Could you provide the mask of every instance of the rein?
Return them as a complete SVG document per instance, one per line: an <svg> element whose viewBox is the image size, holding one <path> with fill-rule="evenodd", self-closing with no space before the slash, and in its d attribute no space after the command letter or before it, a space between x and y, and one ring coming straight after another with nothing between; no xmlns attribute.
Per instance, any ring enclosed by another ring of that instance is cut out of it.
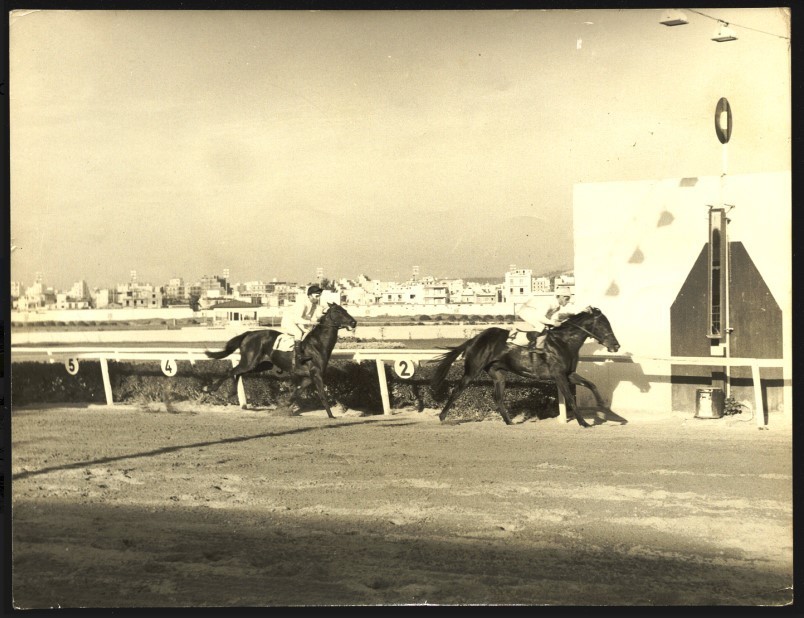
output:
<svg viewBox="0 0 804 618"><path fill-rule="evenodd" d="M319 327L318 326L331 328L334 327L338 330L343 328L347 328L347 324L340 324L336 322L337 316L331 315L332 307L328 307L315 327Z"/></svg>
<svg viewBox="0 0 804 618"><path fill-rule="evenodd" d="M563 324L572 326L580 330L585 333L591 337L601 345L603 345L601 338L600 338L585 328L571 321L567 321ZM593 323L594 325L597 321L599 316L595 316Z"/></svg>

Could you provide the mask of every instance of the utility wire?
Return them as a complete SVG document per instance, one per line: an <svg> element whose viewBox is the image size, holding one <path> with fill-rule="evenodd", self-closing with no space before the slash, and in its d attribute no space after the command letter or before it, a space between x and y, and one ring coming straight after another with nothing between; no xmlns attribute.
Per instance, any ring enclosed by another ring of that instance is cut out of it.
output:
<svg viewBox="0 0 804 618"><path fill-rule="evenodd" d="M691 12L724 24L728 26L730 25L744 29L750 30L789 41L791 37L776 34L757 29L731 22L718 18L711 16L701 12L694 9L686 9Z"/></svg>

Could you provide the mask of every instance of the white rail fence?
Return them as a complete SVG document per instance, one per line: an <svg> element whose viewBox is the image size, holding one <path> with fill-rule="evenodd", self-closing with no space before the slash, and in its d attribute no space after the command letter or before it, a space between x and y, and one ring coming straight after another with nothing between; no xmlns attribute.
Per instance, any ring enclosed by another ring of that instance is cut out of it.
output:
<svg viewBox="0 0 804 618"><path fill-rule="evenodd" d="M107 405L114 405L108 366L109 361L160 361L163 373L172 377L177 373L177 361L182 360L192 363L210 360L201 349L172 347L134 348L118 347L110 348L60 347L52 348L11 346L11 362L19 362L25 360L46 360L51 363L63 362L68 372L74 375L77 371L81 359L99 360ZM610 362L637 363L641 361L659 361L677 365L689 365L705 367L751 367L757 425L761 429L766 426L761 387L761 368L775 368L784 367L785 361L781 359L732 358L714 357L671 357L667 358L610 354L580 355L580 362ZM420 350L398 349L335 349L332 353L333 358L348 359L356 362L374 360L376 364L384 414L391 414L391 407L384 363L393 363L395 372L404 380L413 376L416 364L429 361L444 353L444 349L424 349ZM562 395L558 392L559 422L567 422L566 406ZM247 402L242 380L237 381L238 404L245 406ZM236 351L229 357L234 367L241 359Z"/></svg>

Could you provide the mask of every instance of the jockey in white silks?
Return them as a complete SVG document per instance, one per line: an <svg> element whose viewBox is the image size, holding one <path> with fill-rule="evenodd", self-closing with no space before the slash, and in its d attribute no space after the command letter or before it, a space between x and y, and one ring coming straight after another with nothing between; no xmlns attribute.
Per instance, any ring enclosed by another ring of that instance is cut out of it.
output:
<svg viewBox="0 0 804 618"><path fill-rule="evenodd" d="M516 315L534 328L537 333L535 344L535 351L539 354L544 354L544 343L548 329L561 325L568 318L583 310L570 304L573 297L572 290L564 285L556 288L554 298L534 294L520 309Z"/></svg>
<svg viewBox="0 0 804 618"><path fill-rule="evenodd" d="M306 296L298 295L295 303L284 312L280 327L282 331L294 337L295 358L301 363L310 358L301 358L301 344L303 339L307 334L320 320L324 313L321 301L322 288L317 285L312 285L308 287Z"/></svg>

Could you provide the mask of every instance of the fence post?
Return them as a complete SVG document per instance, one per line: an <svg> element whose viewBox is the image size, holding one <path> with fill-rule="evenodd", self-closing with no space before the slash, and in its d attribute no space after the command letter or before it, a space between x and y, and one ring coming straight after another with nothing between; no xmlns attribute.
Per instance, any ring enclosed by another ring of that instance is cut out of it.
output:
<svg viewBox="0 0 804 618"><path fill-rule="evenodd" d="M385 365L383 360L378 358L375 361L377 369L383 408L383 413L387 415L391 413L390 408L390 404L388 388L385 372Z"/></svg>
<svg viewBox="0 0 804 618"><path fill-rule="evenodd" d="M104 357L100 359L100 362L104 389L106 400L108 406L113 406L113 398L112 391L109 374L108 365L108 360Z"/></svg>
<svg viewBox="0 0 804 618"><path fill-rule="evenodd" d="M557 420L560 422L565 423L567 422L567 415L565 399L559 388L558 390L558 401L559 415Z"/></svg>
<svg viewBox="0 0 804 618"><path fill-rule="evenodd" d="M246 396L244 386L242 379L242 376L237 376L236 381L237 390L238 402L241 408L245 408L247 404ZM239 364L239 358L231 360L233 368Z"/></svg>

